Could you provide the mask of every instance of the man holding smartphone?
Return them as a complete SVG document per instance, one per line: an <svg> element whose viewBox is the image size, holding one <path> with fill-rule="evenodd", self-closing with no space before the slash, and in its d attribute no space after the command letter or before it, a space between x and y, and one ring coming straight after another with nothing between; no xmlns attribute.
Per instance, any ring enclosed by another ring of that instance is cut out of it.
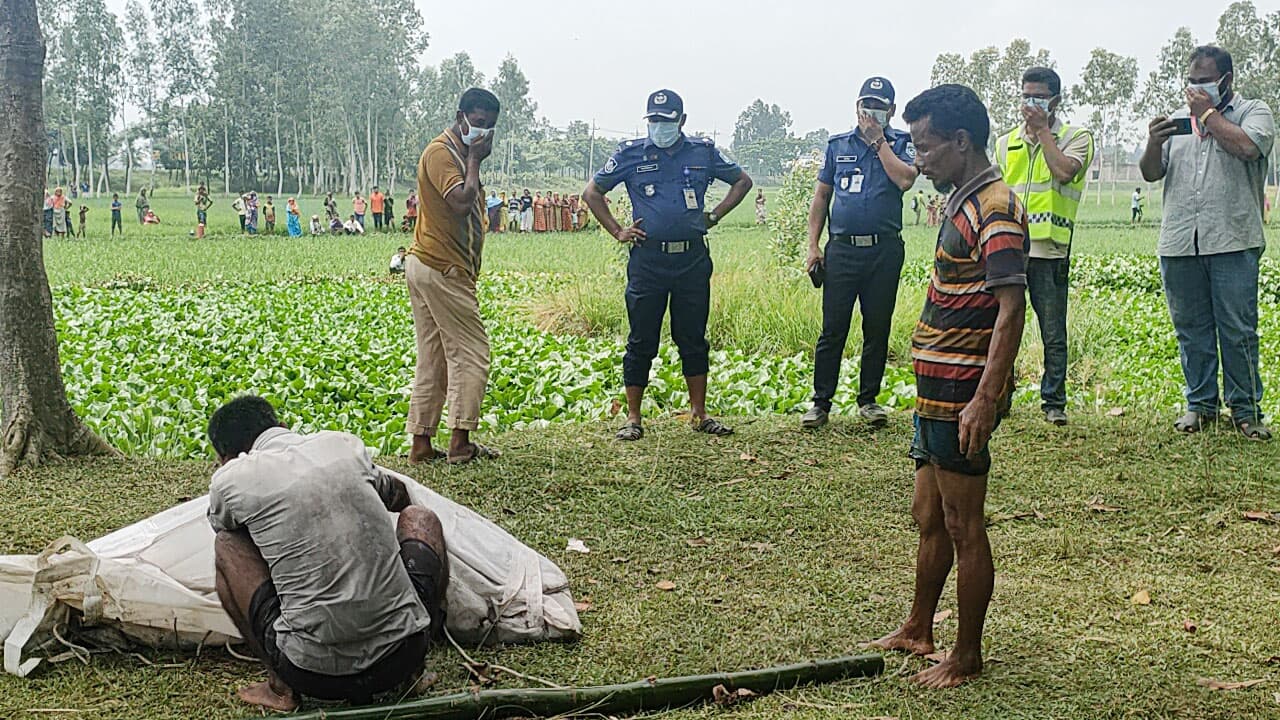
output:
<svg viewBox="0 0 1280 720"><path fill-rule="evenodd" d="M914 183L919 173L914 167L915 151L909 134L888 126L895 111L895 90L887 78L873 76L864 82L858 97L856 127L850 132L831 137L808 216L808 251L805 268L823 292L823 327L815 352L813 407L802 416L802 427L819 428L827 423L838 382L838 378L855 302L861 302L863 342L860 385L857 400L860 416L875 428L887 423L887 411L876 402L887 359L888 341L904 256L902 236L902 196ZM819 247L819 239L830 220L825 252Z"/></svg>
<svg viewBox="0 0 1280 720"><path fill-rule="evenodd" d="M1179 432L1197 433L1218 419L1220 407L1218 372L1220 354L1225 398L1234 425L1244 437L1261 442L1272 438L1260 411L1263 390L1259 375L1258 300L1259 261L1265 246L1262 223L1266 174L1276 132L1273 111L1262 101L1242 98L1232 90L1234 75L1231 54L1215 46L1200 46L1191 53L1185 107L1175 112L1173 118L1158 117L1150 121L1148 143L1139 164L1146 181L1164 180L1162 225L1157 249L1168 306L1178 340L1186 387L1187 412L1173 424ZM1192 133L1184 134L1188 123Z"/></svg>

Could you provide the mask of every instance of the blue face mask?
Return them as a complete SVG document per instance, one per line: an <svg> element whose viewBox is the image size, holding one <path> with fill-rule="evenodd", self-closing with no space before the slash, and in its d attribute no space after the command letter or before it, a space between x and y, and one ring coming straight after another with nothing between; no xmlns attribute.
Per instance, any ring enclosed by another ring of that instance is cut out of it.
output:
<svg viewBox="0 0 1280 720"><path fill-rule="evenodd" d="M679 140L680 134L680 127L678 122L666 122L649 120L648 125L648 135L651 142L660 148L665 149L672 147Z"/></svg>
<svg viewBox="0 0 1280 720"><path fill-rule="evenodd" d="M1044 111L1046 114L1050 113L1050 105L1052 101L1052 98L1048 99L1032 97L1024 98L1024 104L1030 107L1037 107Z"/></svg>

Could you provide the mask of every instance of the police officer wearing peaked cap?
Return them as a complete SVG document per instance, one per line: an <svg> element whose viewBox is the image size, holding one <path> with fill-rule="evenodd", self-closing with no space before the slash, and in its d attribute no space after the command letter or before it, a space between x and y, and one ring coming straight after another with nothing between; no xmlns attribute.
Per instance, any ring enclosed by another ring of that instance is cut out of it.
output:
<svg viewBox="0 0 1280 720"><path fill-rule="evenodd" d="M802 417L802 426L814 429L828 422L855 303L861 303L863 343L858 397L859 415L874 427L885 424L888 414L877 402L886 363L890 330L905 253L902 237L903 193L910 189L919 174L914 165L915 152L909 134L888 126L895 111L895 91L888 78L872 77L864 82L858 95L856 127L851 131L830 138L809 214L809 248L805 268L811 271L819 265L825 275L822 291L823 327L815 352L813 407ZM825 252L819 249L819 237L827 224L829 232Z"/></svg>
<svg viewBox="0 0 1280 720"><path fill-rule="evenodd" d="M630 328L623 364L628 419L615 437L629 442L643 437L641 405L652 362L658 351L662 320L670 305L671 335L678 348L690 398L693 430L721 437L733 431L707 414L705 405L709 347L706 337L712 265L704 235L743 200L753 184L748 175L735 163L727 159L708 139L683 134L686 118L681 97L671 90L660 90L649 95L645 117L648 123L648 137L625 141L584 190L583 198L602 227L619 241L630 245L625 298ZM633 209L633 222L624 228L609 212L604 195L621 183L625 183ZM710 212L705 210L705 193L711 182L717 179L732 185L724 200Z"/></svg>

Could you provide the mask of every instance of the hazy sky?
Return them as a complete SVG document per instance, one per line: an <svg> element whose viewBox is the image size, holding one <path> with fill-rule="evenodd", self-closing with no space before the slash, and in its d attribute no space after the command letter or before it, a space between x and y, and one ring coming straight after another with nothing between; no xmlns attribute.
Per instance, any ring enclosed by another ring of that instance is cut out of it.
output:
<svg viewBox="0 0 1280 720"><path fill-rule="evenodd" d="M903 3L819 2L815 0L743 0L715 2L692 0L652 0L630 3L606 3L576 0L524 3L472 3L417 0L431 42L423 61L433 64L459 51L467 51L488 79L506 54L514 55L527 76L540 113L560 127L575 119L594 121L610 135L639 130L646 94L661 87L671 87L684 97L690 129L716 133L726 145L738 113L757 97L791 111L797 135L822 126L836 132L852 126L854 98L864 78L882 73L896 85L900 107L927 85L933 60L941 52L969 53L988 44L1004 48L1013 37L1028 38L1034 50L1049 48L1067 87L1076 82L1093 46L1136 57L1143 77L1153 66L1160 47L1184 24L1202 42L1211 40L1229 0L1205 3L1189 1L1078 0L1040 3L1055 10L1038 19L1031 10L1037 4L1011 0L966 3L922 0ZM1280 9L1280 0L1254 0L1261 15ZM109 8L122 15L125 0L107 0Z"/></svg>

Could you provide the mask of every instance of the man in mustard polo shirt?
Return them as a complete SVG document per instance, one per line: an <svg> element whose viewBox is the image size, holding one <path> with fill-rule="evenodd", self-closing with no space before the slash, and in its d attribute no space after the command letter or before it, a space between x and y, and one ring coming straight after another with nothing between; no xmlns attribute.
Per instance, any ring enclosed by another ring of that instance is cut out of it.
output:
<svg viewBox="0 0 1280 720"><path fill-rule="evenodd" d="M485 204L479 165L491 154L494 128L501 107L497 97L487 90L472 87L462 95L454 124L429 143L419 162L417 180L420 212L405 267L414 320L418 356L407 427L413 437L410 461L414 463L443 458L453 465L496 456L496 452L470 440L470 433L477 429L489 370L490 347L478 306L476 287L484 238ZM450 442L446 453L432 445L446 400L449 406Z"/></svg>
<svg viewBox="0 0 1280 720"><path fill-rule="evenodd" d="M1044 369L1041 384L1042 408L1046 421L1059 426L1067 424L1066 378L1068 359L1067 320L1070 254L1077 211L1086 184L1087 172L1094 155L1094 139L1087 129L1066 124L1057 116L1061 101L1061 79L1052 68L1031 67L1022 74L1023 124L998 139L996 157L1006 183L1018 196L1028 211L1031 248L1027 274L1028 296L1037 317L1044 348Z"/></svg>

